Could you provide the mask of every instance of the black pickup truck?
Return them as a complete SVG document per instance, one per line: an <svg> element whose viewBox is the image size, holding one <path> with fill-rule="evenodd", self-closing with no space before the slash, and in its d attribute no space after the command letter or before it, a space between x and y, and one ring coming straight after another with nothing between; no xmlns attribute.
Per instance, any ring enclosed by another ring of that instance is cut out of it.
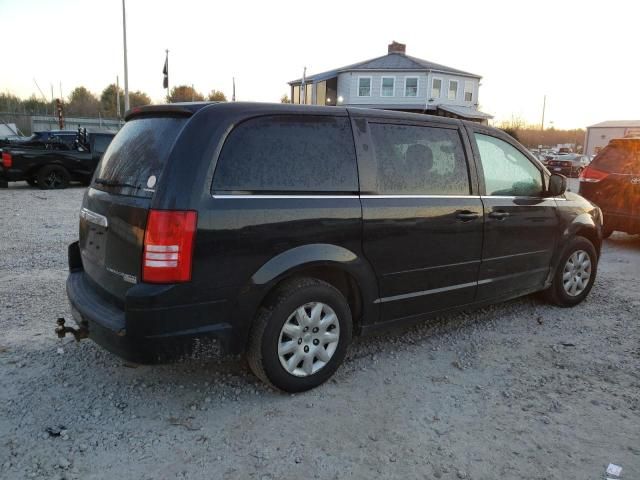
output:
<svg viewBox="0 0 640 480"><path fill-rule="evenodd" d="M9 182L26 181L32 186L36 186L42 189L57 189L66 188L71 181L77 181L84 184L88 184L99 161L115 134L111 133L88 133L84 131L79 131L74 141L68 144L64 142L57 142L40 146L24 146L14 145L2 148L2 162L0 166L0 187L7 187Z"/></svg>

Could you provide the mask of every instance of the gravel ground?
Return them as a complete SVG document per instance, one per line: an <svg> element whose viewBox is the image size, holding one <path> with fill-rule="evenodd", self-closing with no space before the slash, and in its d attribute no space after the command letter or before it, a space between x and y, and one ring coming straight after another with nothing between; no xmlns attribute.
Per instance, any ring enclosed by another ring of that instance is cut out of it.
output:
<svg viewBox="0 0 640 480"><path fill-rule="evenodd" d="M286 395L267 389L252 376L242 362L202 357L164 366L139 366L125 363L89 341L58 340L52 333L56 316L71 318L64 291L67 244L77 238L77 214L84 189L44 192L24 185L0 191L0 329L0 478L254 479L298 478L573 479L603 478L608 462L623 466L622 479L640 479L640 332L638 328L640 299L640 238L617 233L605 243L598 279L588 300L574 309L558 309L528 297L476 311L444 318L430 324L355 341L342 368L328 384L306 394Z"/></svg>

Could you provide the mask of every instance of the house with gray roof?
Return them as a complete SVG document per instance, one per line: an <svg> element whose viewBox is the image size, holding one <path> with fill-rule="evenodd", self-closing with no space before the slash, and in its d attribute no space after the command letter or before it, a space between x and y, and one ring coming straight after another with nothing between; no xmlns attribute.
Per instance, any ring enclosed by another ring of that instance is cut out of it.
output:
<svg viewBox="0 0 640 480"><path fill-rule="evenodd" d="M289 82L292 103L352 106L424 113L476 121L485 123L492 116L478 110L478 96L481 76L407 55L405 45L394 41L388 47L387 55L298 79Z"/></svg>

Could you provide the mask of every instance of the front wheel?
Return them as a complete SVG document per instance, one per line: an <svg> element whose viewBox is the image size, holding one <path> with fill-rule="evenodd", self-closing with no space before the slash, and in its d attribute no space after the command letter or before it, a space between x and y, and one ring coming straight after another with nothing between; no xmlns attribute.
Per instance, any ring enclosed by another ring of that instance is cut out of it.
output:
<svg viewBox="0 0 640 480"><path fill-rule="evenodd" d="M550 302L562 307L572 307L582 302L590 292L596 277L598 257L595 248L591 242L584 237L577 236L570 241L558 264L551 286L545 293L547 298Z"/></svg>
<svg viewBox="0 0 640 480"><path fill-rule="evenodd" d="M247 356L250 368L259 378L274 387L290 393L305 391L320 385L330 378L342 363L352 336L352 321L350 308L344 296L333 286L321 280L312 278L300 278L288 282L277 290L273 298L264 305L257 318L251 331Z"/></svg>

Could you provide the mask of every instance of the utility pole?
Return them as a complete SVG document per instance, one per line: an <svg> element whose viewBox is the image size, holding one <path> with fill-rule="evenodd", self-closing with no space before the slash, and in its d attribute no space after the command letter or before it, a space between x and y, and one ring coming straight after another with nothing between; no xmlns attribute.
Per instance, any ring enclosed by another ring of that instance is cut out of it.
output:
<svg viewBox="0 0 640 480"><path fill-rule="evenodd" d="M126 17L125 0L122 0L123 27L123 39L124 61L124 107L125 111L128 111L130 107L129 99L128 80L128 73L127 50L126 22Z"/></svg>
<svg viewBox="0 0 640 480"><path fill-rule="evenodd" d="M117 76L116 79L116 115L118 119L119 121L121 117L120 105L119 84L119 76Z"/></svg>
<svg viewBox="0 0 640 480"><path fill-rule="evenodd" d="M546 101L546 95L544 95L543 100L542 116L541 125L541 130L540 141L539 145L542 145L542 143L544 136L544 123L545 119Z"/></svg>

